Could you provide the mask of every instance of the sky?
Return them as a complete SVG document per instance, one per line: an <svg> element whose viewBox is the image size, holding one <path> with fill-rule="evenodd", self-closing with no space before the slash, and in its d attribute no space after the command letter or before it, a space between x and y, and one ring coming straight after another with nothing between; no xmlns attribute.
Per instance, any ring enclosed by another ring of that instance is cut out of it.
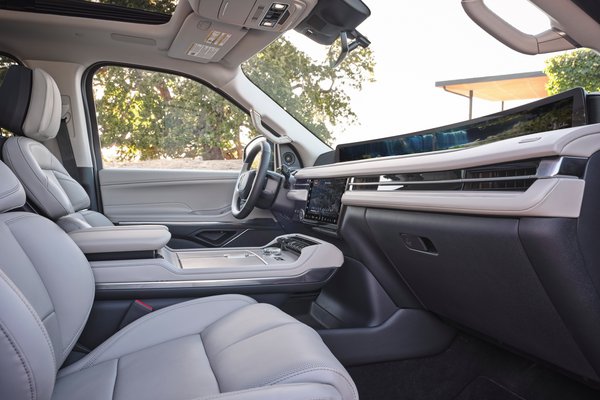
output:
<svg viewBox="0 0 600 400"><path fill-rule="evenodd" d="M351 104L359 119L360 124L334 128L335 144L344 143L413 132L468 119L468 99L447 92L434 86L436 81L442 81L485 76L540 71L544 68L544 60L554 54L533 56L518 53L500 43L472 22L464 11L459 0L440 0L418 1L363 0L371 10L371 16L359 26L358 30L370 40L376 63L375 70L375 83L368 84L359 92L351 92ZM550 28L548 18L526 0L487 0L485 4L526 33L537 33ZM501 103L475 99L473 113L476 117L500 111ZM293 39L296 45L316 58L324 50L300 35ZM504 108L514 107L524 102L508 102Z"/></svg>

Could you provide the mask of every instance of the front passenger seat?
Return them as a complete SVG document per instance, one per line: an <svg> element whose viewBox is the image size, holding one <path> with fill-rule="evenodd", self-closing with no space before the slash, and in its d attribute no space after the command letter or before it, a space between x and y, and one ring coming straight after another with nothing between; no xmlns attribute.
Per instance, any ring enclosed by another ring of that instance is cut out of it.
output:
<svg viewBox="0 0 600 400"><path fill-rule="evenodd" d="M76 343L84 327L94 300L94 276L84 255L66 233L46 218L26 212L6 212L24 205L25 194L17 179L4 164L0 164L0 399L13 400L259 400L358 400L357 391L349 375L328 349L315 331L274 307L240 295L222 295L183 302L151 313L128 325L77 362L61 369L61 365Z"/></svg>
<svg viewBox="0 0 600 400"><path fill-rule="evenodd" d="M23 184L28 197L42 214L55 221L67 232L98 226L113 226L112 222L102 214L87 209L90 205L90 199L82 186L72 178L57 158L41 143L56 137L60 124L62 107L59 89L51 76L40 68L32 70L23 66L11 66L6 75L3 84L0 88L0 126L16 134L5 142L3 149L3 159Z"/></svg>

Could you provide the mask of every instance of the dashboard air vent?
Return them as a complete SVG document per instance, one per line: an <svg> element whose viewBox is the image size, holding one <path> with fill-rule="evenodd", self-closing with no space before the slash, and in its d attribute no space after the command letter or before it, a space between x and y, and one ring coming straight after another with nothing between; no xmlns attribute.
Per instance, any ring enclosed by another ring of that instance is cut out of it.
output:
<svg viewBox="0 0 600 400"><path fill-rule="evenodd" d="M393 191L420 190L451 191L526 191L536 180L561 175L580 177L585 166L585 159L562 158L536 159L453 170L429 172L388 174L377 176L355 177L350 180L350 190ZM573 166L577 167L576 174L567 171L574 170Z"/></svg>

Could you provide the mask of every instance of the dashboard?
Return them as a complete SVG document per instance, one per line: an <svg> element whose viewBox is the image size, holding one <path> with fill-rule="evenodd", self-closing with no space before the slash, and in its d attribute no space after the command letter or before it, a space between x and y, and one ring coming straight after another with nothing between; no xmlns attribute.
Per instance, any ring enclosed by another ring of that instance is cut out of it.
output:
<svg viewBox="0 0 600 400"><path fill-rule="evenodd" d="M338 159L329 164L299 169L294 174L295 181L290 195L295 201L295 212L300 222L337 233L344 209L351 206L405 210L481 215L578 218L583 196L586 159L599 149L600 95L586 93L581 89L574 89L561 94L476 120L465 121L454 125L406 135L338 146ZM419 152L404 152L407 142L426 141L428 136L435 148L421 147ZM440 138L462 137L467 142L443 149Z"/></svg>

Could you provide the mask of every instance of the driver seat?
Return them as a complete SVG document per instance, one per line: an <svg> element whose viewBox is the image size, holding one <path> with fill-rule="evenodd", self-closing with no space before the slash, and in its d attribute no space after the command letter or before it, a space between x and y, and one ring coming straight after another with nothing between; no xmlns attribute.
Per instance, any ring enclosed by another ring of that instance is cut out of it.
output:
<svg viewBox="0 0 600 400"><path fill-rule="evenodd" d="M10 67L0 88L0 127L7 129L16 135L6 140L2 150L2 158L23 184L28 198L42 214L53 220L67 232L93 227L113 226L112 222L102 214L88 209L90 200L84 188L74 179L69 174L58 159L41 143L57 137L60 125L62 106L60 93L56 83L50 75L41 69L30 69L20 65Z"/></svg>

